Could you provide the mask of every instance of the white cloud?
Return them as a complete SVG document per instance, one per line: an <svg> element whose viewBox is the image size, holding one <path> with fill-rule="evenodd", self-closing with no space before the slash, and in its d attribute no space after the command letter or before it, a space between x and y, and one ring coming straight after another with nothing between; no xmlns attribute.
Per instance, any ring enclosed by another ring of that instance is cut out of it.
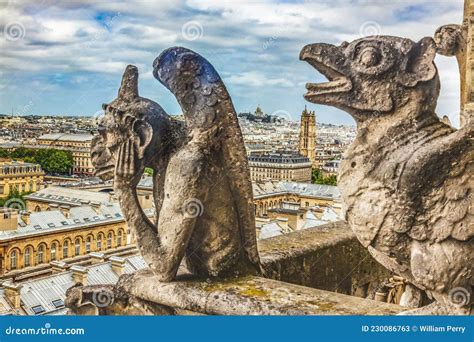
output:
<svg viewBox="0 0 474 342"><path fill-rule="evenodd" d="M288 87L293 87L294 85L292 82L284 78L270 78L263 74L258 72L248 72L246 73L236 74L226 78L225 80L234 85L237 85L251 87L275 86Z"/></svg>
<svg viewBox="0 0 474 342"><path fill-rule="evenodd" d="M0 71L14 82L10 74L49 74L55 72L71 74L71 83L79 86L85 84L77 74L94 73L96 78L112 76L119 81L124 67L129 63L139 66L142 82L153 82L151 67L154 58L165 48L176 45L189 47L204 55L213 63L229 84L246 93L244 107L252 107L250 94L269 96L259 92L258 87L274 88L275 92L291 91L293 95L259 99L263 106L268 101L268 112L284 107L304 105L301 95L306 91L301 84L317 77L314 70L298 60L299 49L308 43L319 42L339 43L359 38L361 28L365 22L374 21L380 26L381 34L404 36L415 40L432 35L437 27L443 24L460 22L462 15L462 0L446 1L413 0L401 1L364 0L351 2L323 0L279 3L269 0L251 0L237 1L223 0L97 1L62 1L44 0L40 2L22 0L10 2L0 17L0 31L2 35L6 24L11 21L18 21L25 27L25 33L22 39L11 41L0 35ZM457 105L458 84L457 67L454 60L437 58L443 88L439 108L446 112ZM194 41L186 40L182 33L182 26L188 21L198 21L203 27L203 37ZM107 92L115 95L115 86L112 82ZM177 112L176 104L170 100L171 112ZM7 102L16 99L5 94Z"/></svg>

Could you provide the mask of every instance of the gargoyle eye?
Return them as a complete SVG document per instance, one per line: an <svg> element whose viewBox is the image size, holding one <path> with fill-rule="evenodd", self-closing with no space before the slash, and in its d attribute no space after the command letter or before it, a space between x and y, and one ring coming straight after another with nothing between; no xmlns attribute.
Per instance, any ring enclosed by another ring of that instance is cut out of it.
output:
<svg viewBox="0 0 474 342"><path fill-rule="evenodd" d="M369 47L361 51L359 57L359 63L365 66L366 67L372 67L376 65L380 62L380 55L378 51L374 48L373 47Z"/></svg>

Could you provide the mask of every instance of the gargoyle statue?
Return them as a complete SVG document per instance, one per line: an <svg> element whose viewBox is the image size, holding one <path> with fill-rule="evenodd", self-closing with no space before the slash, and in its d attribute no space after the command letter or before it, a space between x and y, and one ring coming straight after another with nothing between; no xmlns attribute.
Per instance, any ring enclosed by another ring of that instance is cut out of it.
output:
<svg viewBox="0 0 474 342"><path fill-rule="evenodd" d="M473 199L474 151L471 138L473 133L472 124L457 130L441 122L435 113L440 84L435 64L436 46L432 38L424 38L417 42L402 38L389 36L372 36L336 46L324 43L307 45L301 50L300 59L306 61L330 80L325 83L308 83L305 99L314 103L334 106L349 113L357 121L357 136L345 155L339 173L339 182L345 207L345 217L360 241L383 266L407 279L435 299L430 305L407 312L411 314L468 314L472 308L474 249L474 214Z"/></svg>
<svg viewBox="0 0 474 342"><path fill-rule="evenodd" d="M99 127L100 134L92 143L92 160L98 175L105 179L114 178L114 187L127 223L136 232L137 244L143 257L160 281L174 280L183 257L191 274L202 277L221 277L242 274L260 274L260 266L257 248L251 186L247 161L242 136L231 100L221 79L211 64L195 52L182 48L170 48L162 53L154 62L154 76L176 96L185 116L185 126L170 118L159 105L138 95L138 73L135 67L128 67L124 75L118 98L108 105L104 105L106 113ZM143 211L138 201L136 189L146 166L154 169L154 193L157 218L156 224L150 221Z"/></svg>

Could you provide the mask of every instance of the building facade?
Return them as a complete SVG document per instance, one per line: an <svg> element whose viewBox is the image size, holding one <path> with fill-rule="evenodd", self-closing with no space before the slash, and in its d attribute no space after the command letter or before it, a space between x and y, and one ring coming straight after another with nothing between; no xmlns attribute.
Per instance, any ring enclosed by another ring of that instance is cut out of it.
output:
<svg viewBox="0 0 474 342"><path fill-rule="evenodd" d="M299 148L299 153L303 156L307 157L310 161L313 166L317 168L317 160L315 155L316 145L316 119L314 111L308 111L306 106L301 115L300 137Z"/></svg>
<svg viewBox="0 0 474 342"><path fill-rule="evenodd" d="M256 217L268 217L269 210L281 208L285 202L294 203L298 204L301 208L320 207L331 207L339 214L341 211L341 197L339 189L335 186L325 185L290 182L253 182L253 189L255 212Z"/></svg>
<svg viewBox="0 0 474 342"><path fill-rule="evenodd" d="M311 163L308 158L291 152L269 152L265 153L253 153L248 156L248 158L252 181L277 181L282 180L300 182L311 182Z"/></svg>
<svg viewBox="0 0 474 342"><path fill-rule="evenodd" d="M39 164L27 163L19 161L0 161L0 198L6 198L12 191L16 190L20 193L38 191L43 187L44 177L44 173Z"/></svg>
<svg viewBox="0 0 474 342"><path fill-rule="evenodd" d="M46 134L41 136L37 139L37 143L41 146L48 146L53 148L69 150L72 153L74 164L72 172L77 175L83 175L90 176L94 174L94 168L91 161L90 152L93 135L87 134L79 134L57 133L53 133L51 134Z"/></svg>
<svg viewBox="0 0 474 342"><path fill-rule="evenodd" d="M117 204L108 204L96 209L89 206L70 208L67 212L63 210L30 213L24 212L16 214L14 210L4 211L0 216L0 276L28 268L32 268L55 261L69 261L86 255L92 252L103 252L126 246L131 243L127 237L127 227Z"/></svg>

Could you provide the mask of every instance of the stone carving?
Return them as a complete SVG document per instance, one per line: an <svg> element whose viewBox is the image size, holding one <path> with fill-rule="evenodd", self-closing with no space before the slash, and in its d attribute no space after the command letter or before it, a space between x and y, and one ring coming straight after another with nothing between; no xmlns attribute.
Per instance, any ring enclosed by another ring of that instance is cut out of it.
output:
<svg viewBox="0 0 474 342"><path fill-rule="evenodd" d="M339 183L345 205L345 217L360 241L380 263L390 270L402 276L419 288L426 291L435 300L432 304L409 312L416 314L468 314L472 307L474 248L473 242L474 228L473 186L474 180L474 151L472 143L473 128L472 124L457 130L441 122L435 113L440 84L434 58L439 49L432 38L424 38L417 42L402 38L387 36L372 36L336 46L324 43L307 45L301 50L300 59L307 62L330 80L326 83L308 83L305 99L314 103L334 106L348 112L357 122L357 137L345 154L339 174Z"/></svg>
<svg viewBox="0 0 474 342"><path fill-rule="evenodd" d="M466 66L467 30L467 25L459 25L452 24L439 27L436 31L434 36L434 40L437 46L437 53L446 56L455 56L458 64L461 82L460 83L460 125L463 126L468 120L468 113L464 111L464 105L466 102L465 78L466 72ZM443 120L451 124L448 117L444 115Z"/></svg>
<svg viewBox="0 0 474 342"><path fill-rule="evenodd" d="M134 230L140 252L154 274L154 280L168 282L176 279L178 268L183 260L192 276L203 278L261 274L261 267L257 248L254 212L250 176L242 135L230 97L222 81L212 65L201 56L188 49L176 47L164 51L154 62L154 76L175 95L184 113L185 123L169 117L158 104L138 95L138 72L136 67L128 66L123 76L117 99L103 106L105 114L98 126L99 135L92 142L91 158L98 176L105 180L114 178L114 190L118 197L127 224ZM129 294L130 276L122 276L116 286L76 286L68 291L66 303L72 314L174 314L173 309L150 303ZM146 167L153 168L153 190L156 213L156 223L151 222L140 206L136 189ZM110 302L104 306L96 299L106 297Z"/></svg>
<svg viewBox="0 0 474 342"><path fill-rule="evenodd" d="M114 187L127 223L136 233L137 243L141 253L147 263L161 281L172 281L175 277L179 266L184 257L188 270L199 277L220 277L243 274L260 274L260 266L257 248L251 185L248 165L242 136L230 97L221 79L211 64L195 52L182 48L170 48L162 53L154 62L154 76L175 95L184 113L185 126L170 118L159 105L138 95L138 73L136 67L128 67L124 75L118 98L108 105L103 105L106 112L99 129L100 135L93 141L92 159L99 175L106 180L114 175ZM157 216L156 224L152 223L144 213L138 201L136 189L146 166L154 169L154 193Z"/></svg>

